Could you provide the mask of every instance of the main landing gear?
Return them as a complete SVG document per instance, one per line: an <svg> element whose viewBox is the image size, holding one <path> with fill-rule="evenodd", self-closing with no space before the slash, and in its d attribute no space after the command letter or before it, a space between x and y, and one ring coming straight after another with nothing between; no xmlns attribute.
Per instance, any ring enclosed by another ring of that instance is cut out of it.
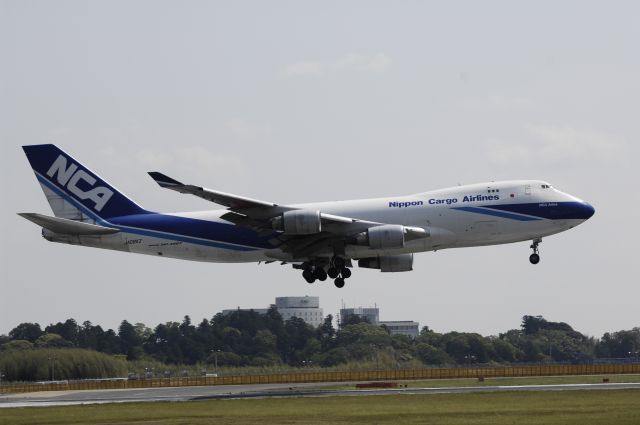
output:
<svg viewBox="0 0 640 425"><path fill-rule="evenodd" d="M542 241L541 237L536 239L534 239L532 245L529 247L534 250L533 251L529 258L531 264L538 264L540 261L540 257L538 253L538 246Z"/></svg>
<svg viewBox="0 0 640 425"><path fill-rule="evenodd" d="M304 279L310 284L314 283L316 280L323 281L327 280L327 274L322 266L313 266L308 264L304 267L302 275Z"/></svg>
<svg viewBox="0 0 640 425"><path fill-rule="evenodd" d="M328 277L334 280L335 287L342 288L345 284L345 280L349 278L352 273L350 269L346 267L346 263L344 259L340 257L333 257L329 263L325 272L325 265L320 264L306 263L302 265L303 272L302 274L304 279L311 284L317 280L321 281L325 281Z"/></svg>

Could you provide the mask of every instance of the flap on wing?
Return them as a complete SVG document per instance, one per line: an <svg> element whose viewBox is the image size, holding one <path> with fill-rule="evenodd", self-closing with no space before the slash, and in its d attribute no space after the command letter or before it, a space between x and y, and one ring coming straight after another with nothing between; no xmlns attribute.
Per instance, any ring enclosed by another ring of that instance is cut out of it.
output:
<svg viewBox="0 0 640 425"><path fill-rule="evenodd" d="M106 235L118 233L118 229L112 228L61 218L48 216L35 213L17 213L22 217L36 224L53 232L57 233L75 235Z"/></svg>

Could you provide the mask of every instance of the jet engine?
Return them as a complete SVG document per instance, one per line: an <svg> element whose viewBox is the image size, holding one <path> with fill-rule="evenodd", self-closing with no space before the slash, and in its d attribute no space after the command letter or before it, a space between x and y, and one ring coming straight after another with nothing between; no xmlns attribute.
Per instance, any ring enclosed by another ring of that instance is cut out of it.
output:
<svg viewBox="0 0 640 425"><path fill-rule="evenodd" d="M300 235L316 234L322 231L320 211L302 210L285 211L281 216L272 219L272 229L284 231L285 234Z"/></svg>
<svg viewBox="0 0 640 425"><path fill-rule="evenodd" d="M405 242L430 236L424 229L417 227L409 227L393 224L386 224L369 228L366 232L363 232L355 236L355 242L359 245L368 246L373 249L387 249L404 248Z"/></svg>
<svg viewBox="0 0 640 425"><path fill-rule="evenodd" d="M362 268L380 269L381 272L399 272L412 271L413 259L413 254L399 254L401 255L384 256L360 259L358 262L358 266Z"/></svg>

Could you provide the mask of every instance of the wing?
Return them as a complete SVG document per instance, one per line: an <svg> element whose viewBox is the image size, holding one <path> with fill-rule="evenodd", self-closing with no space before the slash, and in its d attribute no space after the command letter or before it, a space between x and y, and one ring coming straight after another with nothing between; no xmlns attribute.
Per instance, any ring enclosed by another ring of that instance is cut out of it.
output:
<svg viewBox="0 0 640 425"><path fill-rule="evenodd" d="M239 196L192 185L186 185L159 172L149 172L148 174L162 187L176 191L180 193L184 193L191 194L231 209L278 208L277 204Z"/></svg>
<svg viewBox="0 0 640 425"><path fill-rule="evenodd" d="M220 217L238 226L250 228L262 236L273 236L270 240L273 245L295 258L310 257L340 252L353 236L363 232L370 228L384 224L375 222L340 216L320 212L321 232L312 234L298 235L287 234L281 231L274 230L273 220L284 213L299 209L294 207L253 199L191 185L184 184L159 172L149 172L149 174L161 187L183 193L191 194L226 207L229 211ZM416 228L415 232L421 231Z"/></svg>

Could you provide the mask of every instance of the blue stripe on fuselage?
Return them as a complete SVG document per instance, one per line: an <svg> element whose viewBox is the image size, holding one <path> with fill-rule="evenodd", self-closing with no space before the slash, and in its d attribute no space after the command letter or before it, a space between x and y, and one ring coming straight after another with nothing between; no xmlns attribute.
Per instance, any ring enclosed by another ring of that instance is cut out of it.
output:
<svg viewBox="0 0 640 425"><path fill-rule="evenodd" d="M261 248L274 248L268 241L274 236L259 237L255 231L230 224L164 214L153 213L151 214L116 217L109 221L113 224L138 229L158 232L185 237L204 239L211 241L234 244L226 247L233 249L239 249L244 247ZM232 245L242 245L242 247Z"/></svg>
<svg viewBox="0 0 640 425"><path fill-rule="evenodd" d="M499 211L496 211L489 209L477 207L454 207L451 209L457 210L475 213L509 219L521 221L533 221L540 220L539 218L526 216Z"/></svg>
<svg viewBox="0 0 640 425"><path fill-rule="evenodd" d="M515 204L495 205L485 206L485 208L519 214L523 214L551 220L584 219L588 219L593 215L594 211L593 207L587 203L579 202L544 202L540 203L529 203Z"/></svg>
<svg viewBox="0 0 640 425"><path fill-rule="evenodd" d="M545 219L552 220L587 219L591 217L594 211L593 207L586 203L578 202L543 202L541 203L528 203L514 204L492 205L485 205L477 207L453 207L452 209L505 218L521 221L529 221Z"/></svg>
<svg viewBox="0 0 640 425"><path fill-rule="evenodd" d="M243 251L250 251L274 247L267 242L270 237L258 237L256 232L249 229L240 228L235 225L154 213L139 214L112 218L108 221L104 220L89 209L75 200L45 178L36 173L36 176L41 183L101 225L111 227L115 227L124 232L134 234L179 241L225 249Z"/></svg>

